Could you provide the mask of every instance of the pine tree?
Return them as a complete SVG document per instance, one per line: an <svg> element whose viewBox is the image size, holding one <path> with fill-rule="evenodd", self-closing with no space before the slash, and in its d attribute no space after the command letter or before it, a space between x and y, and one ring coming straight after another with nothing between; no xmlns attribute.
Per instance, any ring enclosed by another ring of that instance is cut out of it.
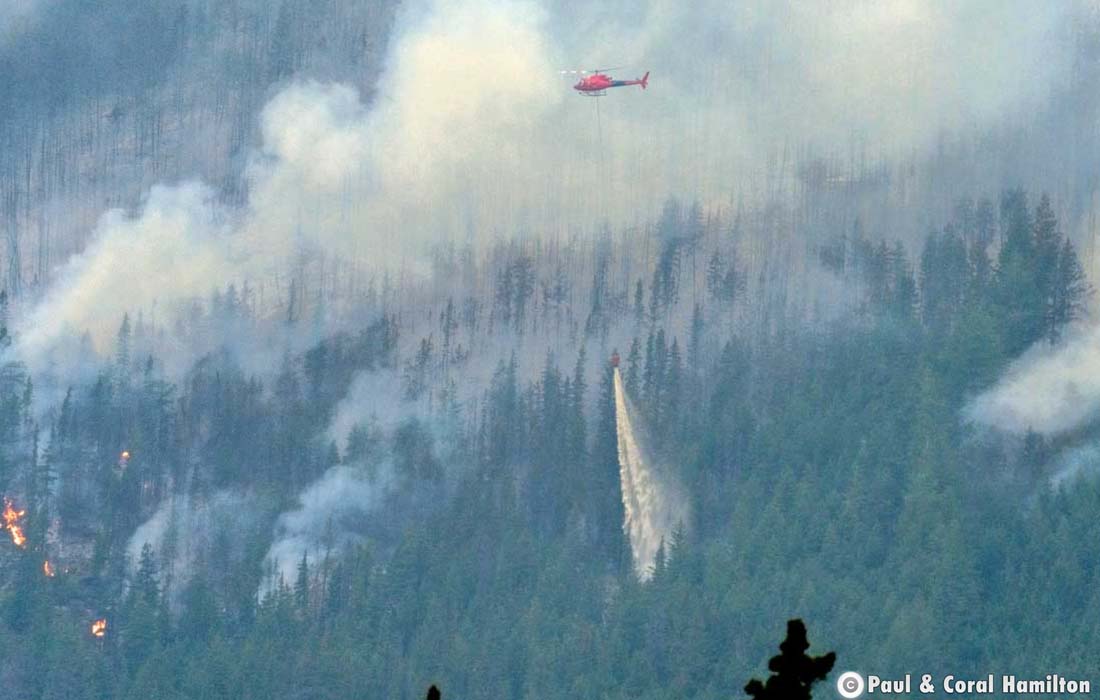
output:
<svg viewBox="0 0 1100 700"><path fill-rule="evenodd" d="M889 309L892 316L900 320L908 321L913 318L917 300L917 289L904 247L901 243L897 242L894 247L892 258L892 291Z"/></svg>
<svg viewBox="0 0 1100 700"><path fill-rule="evenodd" d="M131 329L131 325L128 314L124 314L121 325L117 334L116 349L116 366L120 382L124 382L129 375L130 367Z"/></svg>
<svg viewBox="0 0 1100 700"><path fill-rule="evenodd" d="M569 453L568 458L571 463L578 465L583 464L587 443L587 424L584 410L587 391L587 383L585 377L586 351L583 344L579 351L574 368L572 380L569 384L568 406L569 414L568 423L569 437Z"/></svg>
<svg viewBox="0 0 1100 700"><path fill-rule="evenodd" d="M683 434L682 429L688 417L683 395L684 387L684 377L683 364L678 342L675 337L669 348L666 361L664 389L662 393L663 405L660 414L664 419L662 423L667 439L671 443L677 433Z"/></svg>
<svg viewBox="0 0 1100 700"><path fill-rule="evenodd" d="M699 366L701 355L701 350L705 326L702 310L700 304L694 304L691 325L691 331L689 340L688 357L690 365L693 370Z"/></svg>
<svg viewBox="0 0 1100 700"><path fill-rule="evenodd" d="M666 554L666 548L663 536L660 541L654 557L654 562L651 566L650 576L652 581L658 581L663 578L666 570L667 559Z"/></svg>
<svg viewBox="0 0 1100 700"><path fill-rule="evenodd" d="M445 372L452 360L454 348L455 336L458 329L458 322L455 311L453 297L449 296L444 311L441 315L440 320L442 340L442 361Z"/></svg>
<svg viewBox="0 0 1100 700"><path fill-rule="evenodd" d="M297 576L294 588L294 598L296 607L301 614L307 614L310 604L310 569L307 554L303 551L302 557L298 565Z"/></svg>
<svg viewBox="0 0 1100 700"><path fill-rule="evenodd" d="M141 552L138 571L135 575L124 611L121 634L123 654L131 673L135 673L157 647L162 634L159 617L160 608L159 587L156 576L157 567L153 550L150 544L146 543Z"/></svg>
<svg viewBox="0 0 1100 700"><path fill-rule="evenodd" d="M636 335L632 340L630 348L627 354L625 371L623 373L623 380L627 393L635 397L639 389L639 383L641 378L642 366L641 344L639 339Z"/></svg>
<svg viewBox="0 0 1100 700"><path fill-rule="evenodd" d="M707 263L705 278L707 290L711 297L717 299L721 298L721 292L722 282L725 272L725 264L719 251L715 250L712 254Z"/></svg>
<svg viewBox="0 0 1100 700"><path fill-rule="evenodd" d="M138 569L135 575L133 586L134 594L154 608L158 607L160 592L157 577L157 569L156 556L151 544L146 542L141 550Z"/></svg>
<svg viewBox="0 0 1100 700"><path fill-rule="evenodd" d="M1056 281L1060 250L1061 234L1058 229L1058 223L1048 194L1043 194L1035 210L1032 226L1033 232L1034 259L1032 263L1035 271L1036 285L1044 303L1050 305Z"/></svg>
<svg viewBox="0 0 1100 700"><path fill-rule="evenodd" d="M1083 313L1087 299L1091 294L1091 288L1082 269L1075 250L1067 238L1062 245L1057 258L1048 313L1047 336L1049 342L1054 343L1060 339L1063 327L1080 318Z"/></svg>
<svg viewBox="0 0 1100 700"><path fill-rule="evenodd" d="M1010 190L1003 195L1001 206L1001 227L1003 242L999 253L995 282L995 301L1004 320L1002 326L1005 350L1011 355L1016 355L1044 335L1044 320L1046 308L1043 290L1039 288L1035 270L1035 248L1031 217L1028 211L1026 197L1022 190Z"/></svg>
<svg viewBox="0 0 1100 700"><path fill-rule="evenodd" d="M6 348L11 345L12 340L8 330L8 299L6 290L0 290L0 349Z"/></svg>
<svg viewBox="0 0 1100 700"><path fill-rule="evenodd" d="M644 297L644 288L642 280L640 278L636 283L634 292L633 313L635 326L640 328L644 322L645 318Z"/></svg>
<svg viewBox="0 0 1100 700"><path fill-rule="evenodd" d="M1049 444L1041 434L1029 429L1025 435L1021 459L1022 465L1027 472L1028 477L1037 479L1042 476L1041 469L1045 467L1051 453Z"/></svg>
<svg viewBox="0 0 1100 700"><path fill-rule="evenodd" d="M432 335L421 339L420 345L415 357L407 362L403 374L403 382L405 398L411 400L419 399L428 388L429 371L434 353Z"/></svg>

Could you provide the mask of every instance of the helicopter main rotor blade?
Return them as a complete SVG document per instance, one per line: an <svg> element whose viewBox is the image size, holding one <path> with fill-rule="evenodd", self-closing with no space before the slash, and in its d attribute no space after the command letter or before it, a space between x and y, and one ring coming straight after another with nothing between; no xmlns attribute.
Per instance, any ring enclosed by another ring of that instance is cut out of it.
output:
<svg viewBox="0 0 1100 700"><path fill-rule="evenodd" d="M614 67L590 69L566 70L560 70L559 73L563 75L568 74L582 74L599 73L607 71L619 70L624 68L624 66L617 66Z"/></svg>

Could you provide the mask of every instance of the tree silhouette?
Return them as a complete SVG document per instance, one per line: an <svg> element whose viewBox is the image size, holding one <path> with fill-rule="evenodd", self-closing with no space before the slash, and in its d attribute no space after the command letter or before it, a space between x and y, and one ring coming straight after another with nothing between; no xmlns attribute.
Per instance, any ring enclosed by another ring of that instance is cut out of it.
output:
<svg viewBox="0 0 1100 700"><path fill-rule="evenodd" d="M745 687L745 692L756 700L808 700L812 697L811 686L816 682L824 679L833 667L836 657L834 651L819 657L810 657L805 653L809 646L806 629L801 619L793 619L788 622L787 637L780 645L780 654L771 658L769 662L769 669L772 673L765 683L755 679L751 680Z"/></svg>
<svg viewBox="0 0 1100 700"><path fill-rule="evenodd" d="M426 700L441 700L441 693L435 685L431 685L427 692L427 696Z"/></svg>

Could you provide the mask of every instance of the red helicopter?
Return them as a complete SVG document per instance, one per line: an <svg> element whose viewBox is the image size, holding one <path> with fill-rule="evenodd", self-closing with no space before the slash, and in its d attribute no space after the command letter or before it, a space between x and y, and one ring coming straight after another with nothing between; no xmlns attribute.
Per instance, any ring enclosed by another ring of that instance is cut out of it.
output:
<svg viewBox="0 0 1100 700"><path fill-rule="evenodd" d="M584 96L598 97L605 95L608 88L640 85L643 90L647 88L649 72L647 71L641 78L633 80L616 80L607 75L604 71L616 70L613 68L602 68L589 71L562 71L563 74L581 74L586 76L572 87Z"/></svg>

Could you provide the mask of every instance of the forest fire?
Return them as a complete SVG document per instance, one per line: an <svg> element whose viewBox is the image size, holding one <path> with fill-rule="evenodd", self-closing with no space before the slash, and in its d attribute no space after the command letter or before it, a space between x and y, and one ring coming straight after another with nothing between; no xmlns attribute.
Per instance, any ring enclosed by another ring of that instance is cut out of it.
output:
<svg viewBox="0 0 1100 700"><path fill-rule="evenodd" d="M20 524L19 521L25 514L25 510L16 510L10 500L5 497L3 514L4 526L10 533L14 544L19 547L26 547L26 537Z"/></svg>
<svg viewBox="0 0 1100 700"><path fill-rule="evenodd" d="M107 620L103 618L94 621L91 626L91 634L97 638L102 638L105 636L107 628Z"/></svg>
<svg viewBox="0 0 1100 700"><path fill-rule="evenodd" d="M53 567L48 560L45 560L43 566L43 571L46 577L55 577L55 572Z"/></svg>

